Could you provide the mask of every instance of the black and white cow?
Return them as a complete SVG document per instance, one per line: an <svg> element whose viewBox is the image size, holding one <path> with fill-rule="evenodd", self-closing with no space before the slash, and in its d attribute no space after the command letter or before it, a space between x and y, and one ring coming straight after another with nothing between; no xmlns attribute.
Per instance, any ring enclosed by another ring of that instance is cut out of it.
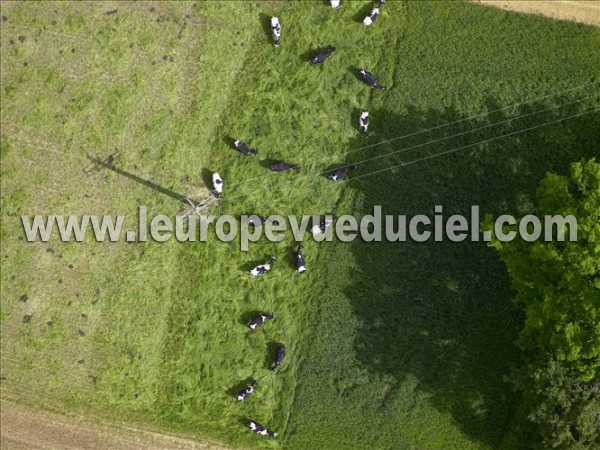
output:
<svg viewBox="0 0 600 450"><path fill-rule="evenodd" d="M247 327L251 330L255 330L259 327L263 325L267 320L271 320L274 318L273 314L266 313L262 313L252 318Z"/></svg>
<svg viewBox="0 0 600 450"><path fill-rule="evenodd" d="M376 78L373 74L369 72L364 69L359 69L358 73L361 79L368 85L372 88L375 88L383 91L386 90L386 87L378 84Z"/></svg>
<svg viewBox="0 0 600 450"><path fill-rule="evenodd" d="M338 168L334 170L329 174L328 178L335 182L341 180L346 177L349 172L357 170L358 166L356 164L352 164L354 165L345 166Z"/></svg>
<svg viewBox="0 0 600 450"><path fill-rule="evenodd" d="M333 216L329 218L325 218L324 220L320 221L320 223L313 226L311 230L312 235L314 236L323 233L325 233L326 229L330 227L335 221L337 218L337 216Z"/></svg>
<svg viewBox="0 0 600 450"><path fill-rule="evenodd" d="M253 156L257 155L258 151L255 149L250 149L247 145L247 144L237 139L234 143L235 149L240 153L246 156Z"/></svg>
<svg viewBox="0 0 600 450"><path fill-rule="evenodd" d="M254 391L258 384L255 380L252 380L247 386L240 391L237 397L238 402L239 401L243 401L247 399Z"/></svg>
<svg viewBox="0 0 600 450"><path fill-rule="evenodd" d="M275 371L283 362L285 358L286 354L286 350L285 345L281 344L277 348L275 355L275 360L274 365L268 370L272 371Z"/></svg>
<svg viewBox="0 0 600 450"><path fill-rule="evenodd" d="M216 195L220 197L223 191L223 181L219 174L216 171L212 176L213 187L216 194Z"/></svg>
<svg viewBox="0 0 600 450"><path fill-rule="evenodd" d="M280 40L281 28L279 20L277 17L271 17L271 26L274 42L275 47L279 47Z"/></svg>
<svg viewBox="0 0 600 450"><path fill-rule="evenodd" d="M257 434L263 435L266 436L274 437L278 436L278 433L270 431L265 427L257 422L251 420L248 424L248 428Z"/></svg>
<svg viewBox="0 0 600 450"><path fill-rule="evenodd" d="M249 272L252 277L255 277L262 276L271 270L273 265L275 261L275 257L271 257L271 259L267 262L263 264L259 265L254 268Z"/></svg>
<svg viewBox="0 0 600 450"><path fill-rule="evenodd" d="M248 226L252 228L254 228L257 226L265 224L268 220L266 217L258 215L252 215L248 217Z"/></svg>
<svg viewBox="0 0 600 450"><path fill-rule="evenodd" d="M330 0L331 7L334 9L338 9L342 7L340 0Z"/></svg>
<svg viewBox="0 0 600 450"><path fill-rule="evenodd" d="M325 60L329 58L336 49L334 46L329 49L319 53L312 58L311 57L310 63L311 65L315 65L323 63Z"/></svg>
<svg viewBox="0 0 600 450"><path fill-rule="evenodd" d="M365 18L362 23L366 26L369 26L376 20L380 13L380 11L379 7L376 7L372 9L372 10Z"/></svg>
<svg viewBox="0 0 600 450"><path fill-rule="evenodd" d="M286 171L292 169L297 171L301 171L301 166L293 164L291 164L283 162L279 162L270 165L270 170L275 172L279 172Z"/></svg>
<svg viewBox="0 0 600 450"><path fill-rule="evenodd" d="M371 137L371 133L368 132L369 120L369 113L367 110L363 110L361 113L359 120L359 128L361 133L367 138Z"/></svg>
<svg viewBox="0 0 600 450"><path fill-rule="evenodd" d="M305 261L301 253L302 245L303 244L299 244L295 254L295 259L296 265L298 272L302 274L302 273L306 272L307 268L306 269Z"/></svg>

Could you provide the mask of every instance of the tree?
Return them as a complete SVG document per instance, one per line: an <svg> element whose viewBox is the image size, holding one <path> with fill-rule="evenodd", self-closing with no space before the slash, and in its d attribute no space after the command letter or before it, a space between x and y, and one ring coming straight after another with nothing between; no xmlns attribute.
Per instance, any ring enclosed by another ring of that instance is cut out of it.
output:
<svg viewBox="0 0 600 450"><path fill-rule="evenodd" d="M492 241L491 246L497 249L508 270L516 295L515 301L524 309L525 321L517 343L524 352L525 365L514 372L511 378L516 389L523 392L522 412L525 420L517 426L527 448L562 448L577 449L600 448L600 164L593 160L584 163L572 163L570 176L548 174L541 182L537 192L537 216L554 215L573 215L577 221L577 240L573 242L561 242L556 239L560 231L568 238L570 229L568 225L553 229L553 242L515 240L511 242Z"/></svg>
<svg viewBox="0 0 600 450"><path fill-rule="evenodd" d="M524 410L527 423L520 425L528 430L524 435L529 437L527 445L536 448L585 449L598 448L600 444L600 380L586 382L582 380L577 372L550 356L533 357L523 368L514 372L511 378L517 390L524 392Z"/></svg>
<svg viewBox="0 0 600 450"><path fill-rule="evenodd" d="M559 242L555 240L560 230L553 228L553 242L538 241L533 243L517 240L510 242L493 241L491 245L497 249L508 270L513 286L517 293L516 302L524 308L526 322L518 340L520 345L525 352L549 354L578 373L584 382L600 377L600 165L594 159L585 163L573 163L569 177L552 174L548 174L537 189L538 217L545 215L573 215L577 220L577 242ZM568 225L565 231L565 238L569 237Z"/></svg>

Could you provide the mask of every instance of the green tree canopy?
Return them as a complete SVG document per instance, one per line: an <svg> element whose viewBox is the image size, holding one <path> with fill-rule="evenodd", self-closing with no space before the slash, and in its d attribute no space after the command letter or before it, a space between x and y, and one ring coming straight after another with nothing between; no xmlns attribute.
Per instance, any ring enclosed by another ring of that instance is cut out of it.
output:
<svg viewBox="0 0 600 450"><path fill-rule="evenodd" d="M569 242L569 225L553 227L553 242L546 242L544 238L532 243L517 239L511 242L493 241L492 246L496 248L507 268L517 294L516 301L524 307L525 323L518 342L526 352L551 355L559 362L576 371L584 382L599 377L600 361L600 165L594 160L586 162L572 164L569 177L549 174L543 179L537 191L538 217L546 215L573 215L577 221L577 242ZM559 231L565 232L565 242L558 242L556 238Z"/></svg>
<svg viewBox="0 0 600 450"><path fill-rule="evenodd" d="M497 249L509 272L516 294L516 302L523 307L525 319L518 343L524 351L524 365L511 376L516 389L523 392L523 401L514 432L523 448L547 448L584 449L600 447L600 208L600 164L592 160L585 163L573 163L569 177L549 174L542 180L537 192L537 216L572 215L576 219L577 239L572 242L568 241L573 227L564 223L552 228L552 241L527 242L518 238L510 242L495 241L490 244ZM562 231L566 241L556 239Z"/></svg>
<svg viewBox="0 0 600 450"><path fill-rule="evenodd" d="M527 441L527 448L591 449L600 447L600 380L584 382L574 370L566 367L560 362L545 354L532 359L512 376L516 389L525 393L523 411L526 421L520 424L522 436L521 441Z"/></svg>

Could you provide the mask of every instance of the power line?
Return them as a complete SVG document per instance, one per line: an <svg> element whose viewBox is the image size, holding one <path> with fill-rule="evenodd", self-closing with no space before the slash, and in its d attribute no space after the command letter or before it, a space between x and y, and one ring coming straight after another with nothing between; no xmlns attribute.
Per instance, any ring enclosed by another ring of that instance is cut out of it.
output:
<svg viewBox="0 0 600 450"><path fill-rule="evenodd" d="M394 155L451 139L478 131L484 129L510 122L534 115L571 105L580 103L593 97L594 96L586 97L585 98L540 110L504 120L459 133L423 143L418 144L383 154L350 163L359 165L379 159L390 157ZM298 177L294 177L293 179L283 180L282 183L297 182L317 177L325 174L329 171L322 171ZM229 200L236 199L245 196L250 196L262 190L260 188L249 193L239 194L227 199ZM340 167L346 167L351 164L346 164ZM353 177L354 180L361 177Z"/></svg>
<svg viewBox="0 0 600 450"><path fill-rule="evenodd" d="M380 142L360 147L350 150L340 155L309 161L311 163L329 161L334 158L342 157L358 151L375 147L422 134L482 117L488 116L495 113L525 105L533 102L542 100L557 96L565 93L597 85L600 81L597 81L584 84L571 88L528 100L483 113L478 114L470 117L439 125L426 129L388 139ZM233 189L237 187L259 179L268 177L271 174L265 174L242 181L231 186L229 189Z"/></svg>
<svg viewBox="0 0 600 450"><path fill-rule="evenodd" d="M531 127L515 131L510 133L463 146L439 153L404 163L397 164L392 166L348 179L322 186L324 188L342 184L348 182L378 174L389 170L442 156L479 145L522 133L546 126L555 124L574 118L600 111L600 107L599 109L590 110L563 118L541 124ZM312 186L293 191L294 194L314 188Z"/></svg>

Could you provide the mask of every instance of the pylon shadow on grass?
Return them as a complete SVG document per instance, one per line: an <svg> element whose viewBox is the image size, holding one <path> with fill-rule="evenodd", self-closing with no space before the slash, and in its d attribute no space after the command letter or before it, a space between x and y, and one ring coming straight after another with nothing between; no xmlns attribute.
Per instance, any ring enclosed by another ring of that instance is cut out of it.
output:
<svg viewBox="0 0 600 450"><path fill-rule="evenodd" d="M89 155L86 155L88 159L98 167L105 168L136 182L141 184L181 202L187 204L185 196L165 187L126 171L117 167L111 154L105 161Z"/></svg>

